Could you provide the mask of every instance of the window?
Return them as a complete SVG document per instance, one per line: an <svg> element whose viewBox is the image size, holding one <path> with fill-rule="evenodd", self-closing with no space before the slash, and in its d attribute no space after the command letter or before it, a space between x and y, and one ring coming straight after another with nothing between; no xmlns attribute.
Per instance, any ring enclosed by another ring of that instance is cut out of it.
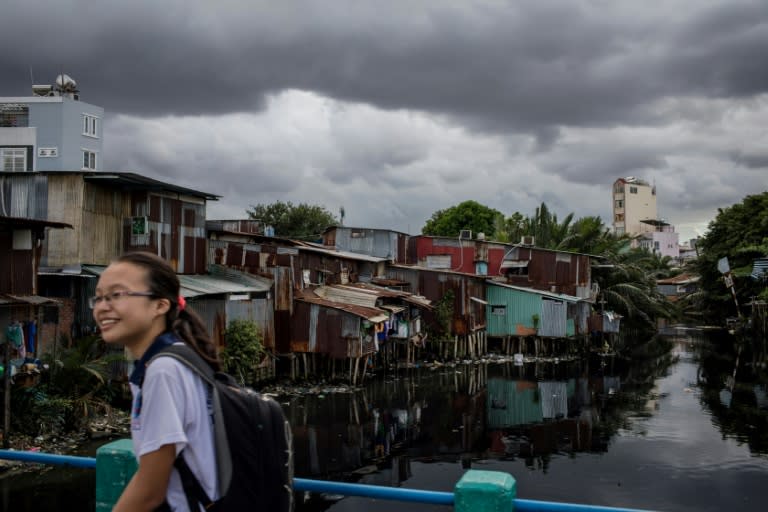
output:
<svg viewBox="0 0 768 512"><path fill-rule="evenodd" d="M92 115L84 114L83 117L83 135L94 137L98 137L98 118Z"/></svg>
<svg viewBox="0 0 768 512"><path fill-rule="evenodd" d="M29 109L27 105L6 103L4 104L0 104L0 127L29 127Z"/></svg>
<svg viewBox="0 0 768 512"><path fill-rule="evenodd" d="M615 207L618 209L623 208L623 200L616 200L615 203Z"/></svg>
<svg viewBox="0 0 768 512"><path fill-rule="evenodd" d="M491 305L491 314L497 316L505 316L506 314L506 305Z"/></svg>
<svg viewBox="0 0 768 512"><path fill-rule="evenodd" d="M638 188L636 187L631 186L630 189L630 193L633 194L637 194L638 192Z"/></svg>
<svg viewBox="0 0 768 512"><path fill-rule="evenodd" d="M2 165L2 170L5 172L23 172L27 171L27 162L26 158L27 152L26 148L7 148L0 148L0 162Z"/></svg>
<svg viewBox="0 0 768 512"><path fill-rule="evenodd" d="M87 169L96 170L96 153L88 150L83 150L83 169Z"/></svg>

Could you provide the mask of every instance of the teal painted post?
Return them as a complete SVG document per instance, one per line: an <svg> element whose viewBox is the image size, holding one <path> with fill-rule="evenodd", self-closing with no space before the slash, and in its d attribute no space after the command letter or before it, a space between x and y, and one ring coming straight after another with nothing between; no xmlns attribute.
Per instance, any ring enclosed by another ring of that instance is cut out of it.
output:
<svg viewBox="0 0 768 512"><path fill-rule="evenodd" d="M478 511L489 512L513 512L516 495L516 481L509 473L493 471L468 470L454 487L454 506L456 512L474 512Z"/></svg>
<svg viewBox="0 0 768 512"><path fill-rule="evenodd" d="M97 451L96 458L96 512L111 511L128 483L137 469L138 465L134 454L131 439L121 439L101 446Z"/></svg>

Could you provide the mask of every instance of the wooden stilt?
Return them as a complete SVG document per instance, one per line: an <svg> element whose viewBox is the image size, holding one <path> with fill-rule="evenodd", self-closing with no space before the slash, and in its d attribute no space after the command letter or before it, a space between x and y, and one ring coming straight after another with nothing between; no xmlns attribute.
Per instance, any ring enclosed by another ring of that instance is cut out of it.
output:
<svg viewBox="0 0 768 512"><path fill-rule="evenodd" d="M357 385L357 380L359 367L360 357L357 357L356 359L355 357L354 370L353 385Z"/></svg>

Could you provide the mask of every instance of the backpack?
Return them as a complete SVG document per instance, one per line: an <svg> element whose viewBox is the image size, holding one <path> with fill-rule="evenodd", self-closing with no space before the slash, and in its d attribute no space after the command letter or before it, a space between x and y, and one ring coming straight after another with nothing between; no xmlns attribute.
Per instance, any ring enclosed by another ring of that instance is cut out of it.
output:
<svg viewBox="0 0 768 512"><path fill-rule="evenodd" d="M224 512L257 509L266 511L287 512L293 510L293 458L291 429L280 405L274 400L245 387L240 386L232 376L222 372L215 372L202 357L186 344L173 344L162 349L152 360L158 357L173 357L187 366L212 387L212 394L215 448L220 498L214 502L210 500L183 458L183 451L179 453L174 463L179 473L191 512L200 510L200 505L208 512Z"/></svg>

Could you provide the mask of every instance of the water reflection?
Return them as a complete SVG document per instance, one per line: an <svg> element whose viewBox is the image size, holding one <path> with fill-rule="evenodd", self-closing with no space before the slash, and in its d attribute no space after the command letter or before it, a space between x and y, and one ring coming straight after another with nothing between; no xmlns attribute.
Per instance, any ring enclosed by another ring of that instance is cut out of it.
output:
<svg viewBox="0 0 768 512"><path fill-rule="evenodd" d="M733 342L727 337L713 337L706 343L692 344L692 350L699 367L697 384L701 389L701 402L713 416L713 423L721 432L724 438L728 437L747 444L754 455L768 455L768 398L766 391L768 380L764 369L758 364L747 363L739 366L738 372L734 371L736 355L731 348Z"/></svg>
<svg viewBox="0 0 768 512"><path fill-rule="evenodd" d="M279 397L294 428L296 475L300 477L449 491L467 468L507 471L518 480L518 497L673 511L732 510L765 510L761 498L768 469L768 409L765 371L747 361L733 377L736 354L726 338L683 330L672 336L655 338L639 345L628 359L596 356L572 361L547 361L523 364L489 362L404 370L371 380L359 392ZM0 479L1 506L9 510L92 510L93 484L91 476L62 479L51 476ZM312 495L299 505L298 511L388 511L402 504L358 498ZM408 511L449 510L443 507L408 505ZM62 501L39 494L44 489L53 496L81 492Z"/></svg>
<svg viewBox="0 0 768 512"><path fill-rule="evenodd" d="M507 471L516 476L526 498L595 502L597 484L602 504L684 511L687 505L677 494L722 467L729 467L729 474L717 478L739 478L739 484L729 484L735 493L762 489L752 483L757 473L763 474L768 465L756 464L736 445L718 445L713 425L726 437L748 443L752 455L766 454L766 383L746 380L747 373L739 374L730 407L722 405L720 393L734 362L706 337L690 334L680 337L659 337L641 344L627 360L597 356L575 361L551 361L517 366L511 363L472 364L403 371L395 377L370 382L366 389L357 393L293 397L285 402L295 429L296 472L298 476L450 491L462 472L470 467ZM343 511L364 505L370 512L388 507L352 497L338 503L313 497L302 509ZM702 511L712 499L700 492L691 506ZM727 503L736 498L718 488L719 498Z"/></svg>

